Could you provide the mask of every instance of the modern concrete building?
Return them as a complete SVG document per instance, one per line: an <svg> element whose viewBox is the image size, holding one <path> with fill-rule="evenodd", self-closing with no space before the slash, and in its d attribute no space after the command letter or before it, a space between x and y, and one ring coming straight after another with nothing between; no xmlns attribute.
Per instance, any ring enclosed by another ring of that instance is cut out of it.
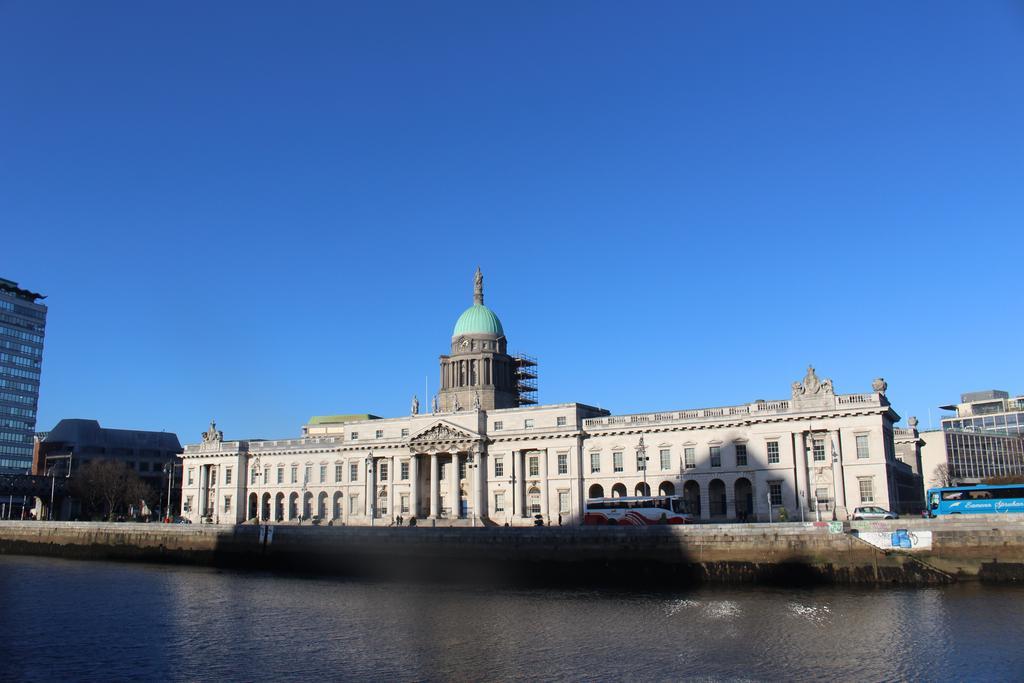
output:
<svg viewBox="0 0 1024 683"><path fill-rule="evenodd" d="M47 308L41 301L45 296L19 287L15 282L0 278L0 473L27 473L31 466L39 393Z"/></svg>
<svg viewBox="0 0 1024 683"><path fill-rule="evenodd" d="M482 278L478 271L473 306L458 318L451 337L451 355L440 356L441 391L426 414L414 399L409 415L385 419L363 414L311 418L297 438L274 440L226 440L213 422L200 443L185 446L182 514L194 520L235 523L256 519L284 522L317 517L347 524L389 523L398 515L443 524L531 524L536 514L549 523L579 523L586 498L635 495L648 492L683 495L702 520L777 518L783 508L790 520L846 518L855 506L866 504L897 508L896 461L892 426L899 418L885 397L886 382L877 378L866 393L840 394L810 366L803 378L790 384L788 397L721 407L619 415L582 403L533 405L523 381L523 365L507 354L507 339L497 315L483 305Z"/></svg>
<svg viewBox="0 0 1024 683"><path fill-rule="evenodd" d="M941 407L946 410L956 411L954 415L941 418L941 429L921 432L919 446L921 470L926 488L951 484L975 484L992 477L1024 476L1024 396L1012 397L1005 391L987 390L962 394L960 403Z"/></svg>
<svg viewBox="0 0 1024 683"><path fill-rule="evenodd" d="M179 456L183 450L175 433L150 431L104 428L94 419L63 419L41 439L37 439L32 462L32 475L74 476L76 471L95 460L113 460L123 462L153 489L154 499L146 502L154 509L162 508L168 494L168 484L172 484L170 493L172 506L176 509L180 504L181 474ZM170 467L175 467L173 481L170 480ZM65 518L71 513L64 509L61 516Z"/></svg>

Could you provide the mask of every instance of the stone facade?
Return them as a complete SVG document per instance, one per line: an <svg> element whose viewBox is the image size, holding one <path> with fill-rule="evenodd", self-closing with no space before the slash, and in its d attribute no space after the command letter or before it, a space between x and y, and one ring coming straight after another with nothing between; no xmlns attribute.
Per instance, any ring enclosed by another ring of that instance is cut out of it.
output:
<svg viewBox="0 0 1024 683"><path fill-rule="evenodd" d="M505 358L505 337L495 316L487 331L459 322L452 339L452 356L441 356L443 397L429 413L412 406L410 416L382 419L365 416L341 416L335 421L318 418L303 426L300 438L270 441L225 440L212 424L201 443L184 448L183 515L195 521L239 523L255 518L281 523L313 518L351 525L389 524L398 516L446 524L532 524L537 514L547 523L579 523L587 497L639 495L646 492L683 495L702 520L778 519L782 509L789 520L846 518L855 506L867 504L896 509L894 423L900 419L885 397L885 380L876 379L867 393L836 394L831 379L820 379L813 368L790 386L790 398L723 407L618 416L582 403L502 407L514 392L497 373L480 372L486 361ZM478 375L458 368L459 381L452 383L453 361L478 360ZM463 341L494 343L479 348Z"/></svg>

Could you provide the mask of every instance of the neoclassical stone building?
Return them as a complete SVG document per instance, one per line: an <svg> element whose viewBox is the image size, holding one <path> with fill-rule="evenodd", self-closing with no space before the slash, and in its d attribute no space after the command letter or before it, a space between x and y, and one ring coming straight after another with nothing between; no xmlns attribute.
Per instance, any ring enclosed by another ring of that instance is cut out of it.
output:
<svg viewBox="0 0 1024 683"><path fill-rule="evenodd" d="M578 523L587 497L636 495L645 491L684 495L702 520L777 519L782 509L789 520L846 518L854 507L865 504L895 509L893 424L900 419L885 397L886 382L876 379L867 393L837 394L830 379L820 379L813 368L791 385L789 398L710 408L617 416L583 403L533 405L523 386L523 361L508 354L505 334L497 315L483 304L483 276L477 271L473 305L460 316L453 331L450 355L440 356L441 389L428 411L420 411L415 398L408 416L384 419L365 414L314 417L295 439L225 441L213 422L200 443L187 445L183 454L182 514L196 522L239 523L255 519L285 523L316 517L342 524L389 524L399 515L429 524L530 524L537 513L550 523Z"/></svg>

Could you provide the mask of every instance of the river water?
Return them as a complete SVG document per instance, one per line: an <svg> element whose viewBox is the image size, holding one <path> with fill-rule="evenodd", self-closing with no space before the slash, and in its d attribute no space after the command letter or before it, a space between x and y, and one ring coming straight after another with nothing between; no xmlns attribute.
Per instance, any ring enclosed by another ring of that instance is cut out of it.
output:
<svg viewBox="0 0 1024 683"><path fill-rule="evenodd" d="M771 680L796 679L883 680L901 679L1018 680L1024 678L1024 588L971 585L919 589L702 587L674 592L437 587L180 567L0 556L0 680L451 680L470 681L518 679Z"/></svg>

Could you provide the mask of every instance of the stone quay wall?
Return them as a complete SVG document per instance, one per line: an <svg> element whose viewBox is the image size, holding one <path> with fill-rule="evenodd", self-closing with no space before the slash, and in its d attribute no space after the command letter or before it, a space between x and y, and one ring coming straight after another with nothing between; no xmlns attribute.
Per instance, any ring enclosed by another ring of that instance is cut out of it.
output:
<svg viewBox="0 0 1024 683"><path fill-rule="evenodd" d="M433 528L387 528L266 525L191 525L55 522L0 522L0 553L53 556L66 558L174 563L262 570L323 573L379 579L465 582L491 584L605 584L634 588L679 587L701 582L892 584L927 585L969 580L1008 582L1024 580L1024 518L979 516L971 519L901 520L883 522L744 524L645 527ZM907 549L878 547L878 538L887 544L892 539L912 537L919 545Z"/></svg>

